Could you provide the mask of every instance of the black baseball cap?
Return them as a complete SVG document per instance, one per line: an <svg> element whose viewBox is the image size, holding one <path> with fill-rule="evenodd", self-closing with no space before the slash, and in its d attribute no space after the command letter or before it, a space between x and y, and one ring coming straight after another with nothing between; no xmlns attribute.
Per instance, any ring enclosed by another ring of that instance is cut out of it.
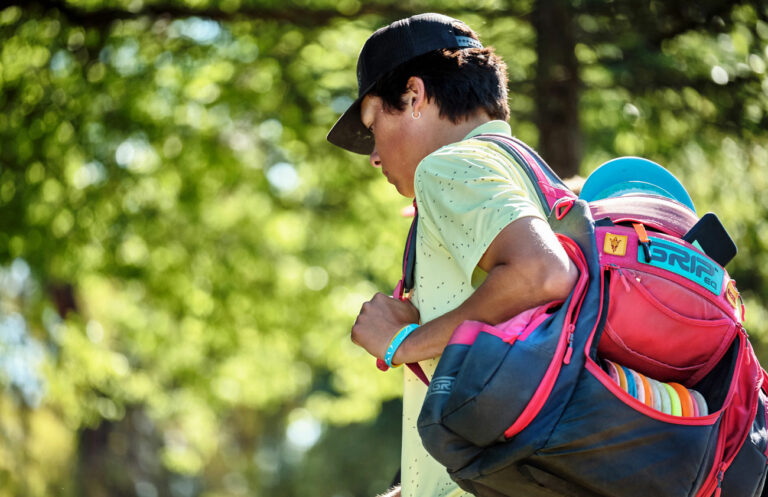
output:
<svg viewBox="0 0 768 497"><path fill-rule="evenodd" d="M379 78L403 63L413 58L438 49L465 48L484 48L478 40L454 32L454 23L465 23L444 15L433 13L426 13L399 20L378 30L370 36L362 48L357 62L358 97L332 127L327 137L328 141L335 145L358 154L370 154L373 150L374 144L373 135L365 128L360 119L361 102L365 96L373 87Z"/></svg>

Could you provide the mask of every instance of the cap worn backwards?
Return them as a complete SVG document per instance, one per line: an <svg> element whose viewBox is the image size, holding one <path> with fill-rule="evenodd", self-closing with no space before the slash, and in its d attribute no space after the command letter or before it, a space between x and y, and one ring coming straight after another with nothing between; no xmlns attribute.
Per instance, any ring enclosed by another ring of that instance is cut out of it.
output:
<svg viewBox="0 0 768 497"><path fill-rule="evenodd" d="M370 154L373 150L373 136L360 120L360 108L363 99L381 77L403 63L413 58L435 50L457 48L483 48L482 44L476 39L455 34L453 24L462 22L440 14L426 13L400 20L378 30L370 36L364 45L359 56L357 65L358 97L337 121L327 136L329 142L347 150L361 154Z"/></svg>

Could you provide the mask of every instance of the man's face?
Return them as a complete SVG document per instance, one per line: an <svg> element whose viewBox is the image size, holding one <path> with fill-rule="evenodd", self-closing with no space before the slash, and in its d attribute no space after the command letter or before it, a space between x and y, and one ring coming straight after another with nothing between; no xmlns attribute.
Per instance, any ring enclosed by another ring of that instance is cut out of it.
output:
<svg viewBox="0 0 768 497"><path fill-rule="evenodd" d="M375 167L381 167L382 172L402 196L414 198L414 175L417 165L429 152L424 150L424 143L417 139L419 135L417 121L413 119L407 109L402 112L395 111L389 112L384 109L381 98L369 95L364 98L361 107L361 118L363 125L373 133L375 142L374 149L370 156L370 162Z"/></svg>

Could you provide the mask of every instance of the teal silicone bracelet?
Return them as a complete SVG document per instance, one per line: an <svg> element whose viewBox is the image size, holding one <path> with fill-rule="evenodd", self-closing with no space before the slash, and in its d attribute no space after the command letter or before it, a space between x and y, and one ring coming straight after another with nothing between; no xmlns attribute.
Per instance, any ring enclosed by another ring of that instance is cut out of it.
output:
<svg viewBox="0 0 768 497"><path fill-rule="evenodd" d="M393 367L391 362L397 350L402 343L419 325L415 323L407 325L400 330L398 332L393 338L385 354L385 362L389 367Z"/></svg>

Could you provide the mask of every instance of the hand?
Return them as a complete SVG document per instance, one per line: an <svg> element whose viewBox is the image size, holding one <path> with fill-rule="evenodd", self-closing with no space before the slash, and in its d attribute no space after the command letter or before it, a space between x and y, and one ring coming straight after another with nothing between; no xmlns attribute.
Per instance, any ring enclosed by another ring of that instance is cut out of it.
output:
<svg viewBox="0 0 768 497"><path fill-rule="evenodd" d="M352 329L351 336L352 341L363 348L375 357L383 359L390 343L395 334L406 325L412 323L419 323L419 310L408 301L401 301L378 292L370 301L364 303Z"/></svg>

